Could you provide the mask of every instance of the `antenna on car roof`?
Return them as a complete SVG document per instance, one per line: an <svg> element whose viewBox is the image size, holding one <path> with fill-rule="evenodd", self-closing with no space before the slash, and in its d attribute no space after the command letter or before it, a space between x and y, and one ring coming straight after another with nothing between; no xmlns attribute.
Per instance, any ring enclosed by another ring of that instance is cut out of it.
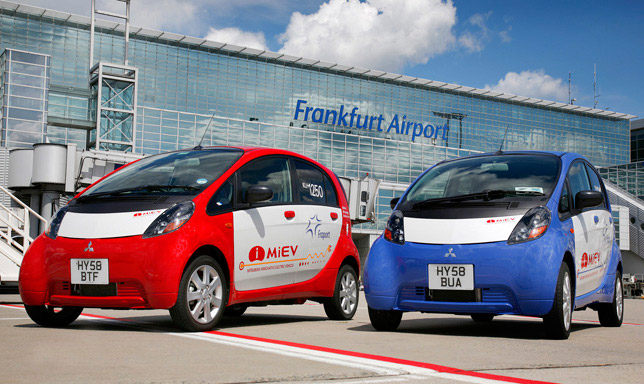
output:
<svg viewBox="0 0 644 384"><path fill-rule="evenodd" d="M503 140L502 141L499 149L496 153L495 151L495 155L499 155L502 154L502 150L507 134L509 126L509 124L507 124Z"/></svg>
<svg viewBox="0 0 644 384"><path fill-rule="evenodd" d="M213 113L206 128L198 145L193 148L195 150L200 150L203 148L202 145L201 145L204 139L206 134L209 130L211 124L214 118L215 114L215 112L213 112Z"/></svg>

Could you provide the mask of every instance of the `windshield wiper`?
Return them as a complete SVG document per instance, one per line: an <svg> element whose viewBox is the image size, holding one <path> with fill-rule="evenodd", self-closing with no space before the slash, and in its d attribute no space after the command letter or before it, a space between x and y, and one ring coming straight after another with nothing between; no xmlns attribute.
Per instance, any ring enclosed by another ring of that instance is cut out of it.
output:
<svg viewBox="0 0 644 384"><path fill-rule="evenodd" d="M173 189L182 189L185 191L199 191L200 189L192 186L186 185L144 185L141 186L110 191L95 193L80 196L79 199L86 199L102 197L108 197L139 193L142 192L153 192L157 191L160 192L169 191Z"/></svg>
<svg viewBox="0 0 644 384"><path fill-rule="evenodd" d="M501 190L485 190L476 193L452 196L440 198L432 198L418 202L413 205L414 209L435 204L454 202L458 202L474 200L480 200L487 201L510 196L543 196L543 193L535 191L525 191Z"/></svg>

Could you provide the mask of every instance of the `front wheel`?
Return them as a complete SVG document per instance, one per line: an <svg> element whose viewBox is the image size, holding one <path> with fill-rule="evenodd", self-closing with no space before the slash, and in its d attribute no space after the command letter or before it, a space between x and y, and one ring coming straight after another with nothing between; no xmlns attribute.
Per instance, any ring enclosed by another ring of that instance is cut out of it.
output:
<svg viewBox="0 0 644 384"><path fill-rule="evenodd" d="M175 304L170 310L170 315L177 326L188 331L207 331L213 329L222 317L228 296L228 285L222 269L218 262L207 255L196 257L185 270L181 279L177 300Z"/></svg>
<svg viewBox="0 0 644 384"><path fill-rule="evenodd" d="M25 309L29 317L36 323L45 327L64 327L70 324L78 318L83 311L83 307L66 307L58 308L51 306L39 305L41 306L35 306L25 305Z"/></svg>
<svg viewBox="0 0 644 384"><path fill-rule="evenodd" d="M609 327L619 327L622 325L623 317L623 294L621 273L617 270L615 278L615 289L612 303L601 304L598 310L599 321L602 326Z"/></svg>
<svg viewBox="0 0 644 384"><path fill-rule="evenodd" d="M378 331L395 331L401 323L402 315L402 311L392 310L378 310L368 307L368 311L370 320L373 327Z"/></svg>
<svg viewBox="0 0 644 384"><path fill-rule="evenodd" d="M573 294L570 273L568 265L565 262L561 265L558 277L553 306L549 314L543 318L547 336L553 339L566 339L569 337L571 324L573 299Z"/></svg>
<svg viewBox="0 0 644 384"><path fill-rule="evenodd" d="M334 291L334 296L324 301L324 310L330 320L348 320L352 319L356 312L358 305L358 289L357 276L355 270L349 265L345 265L340 268L337 276Z"/></svg>

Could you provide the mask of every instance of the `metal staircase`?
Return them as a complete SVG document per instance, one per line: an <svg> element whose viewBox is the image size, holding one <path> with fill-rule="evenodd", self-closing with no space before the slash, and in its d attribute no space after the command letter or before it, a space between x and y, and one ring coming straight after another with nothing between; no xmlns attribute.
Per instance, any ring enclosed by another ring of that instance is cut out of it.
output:
<svg viewBox="0 0 644 384"><path fill-rule="evenodd" d="M0 203L0 285L17 285L19 270L24 254L34 240L30 235L30 228L35 225L44 229L47 223L45 219L17 198L8 190L0 185L0 194L4 197L8 197L14 206L10 206ZM0 201L5 201L8 199L0 199Z"/></svg>

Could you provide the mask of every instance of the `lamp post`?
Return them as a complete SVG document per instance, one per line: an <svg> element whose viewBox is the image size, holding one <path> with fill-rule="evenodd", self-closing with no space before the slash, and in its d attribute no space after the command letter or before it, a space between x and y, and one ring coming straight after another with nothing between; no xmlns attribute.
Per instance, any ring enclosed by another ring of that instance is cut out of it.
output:
<svg viewBox="0 0 644 384"><path fill-rule="evenodd" d="M457 119L459 122L459 149L463 148L462 147L462 120L467 117L467 115L462 113L446 113L434 111L431 112L436 116L441 117L447 119L447 128L449 132L450 123L450 119ZM448 146L448 141L446 142L447 146Z"/></svg>

